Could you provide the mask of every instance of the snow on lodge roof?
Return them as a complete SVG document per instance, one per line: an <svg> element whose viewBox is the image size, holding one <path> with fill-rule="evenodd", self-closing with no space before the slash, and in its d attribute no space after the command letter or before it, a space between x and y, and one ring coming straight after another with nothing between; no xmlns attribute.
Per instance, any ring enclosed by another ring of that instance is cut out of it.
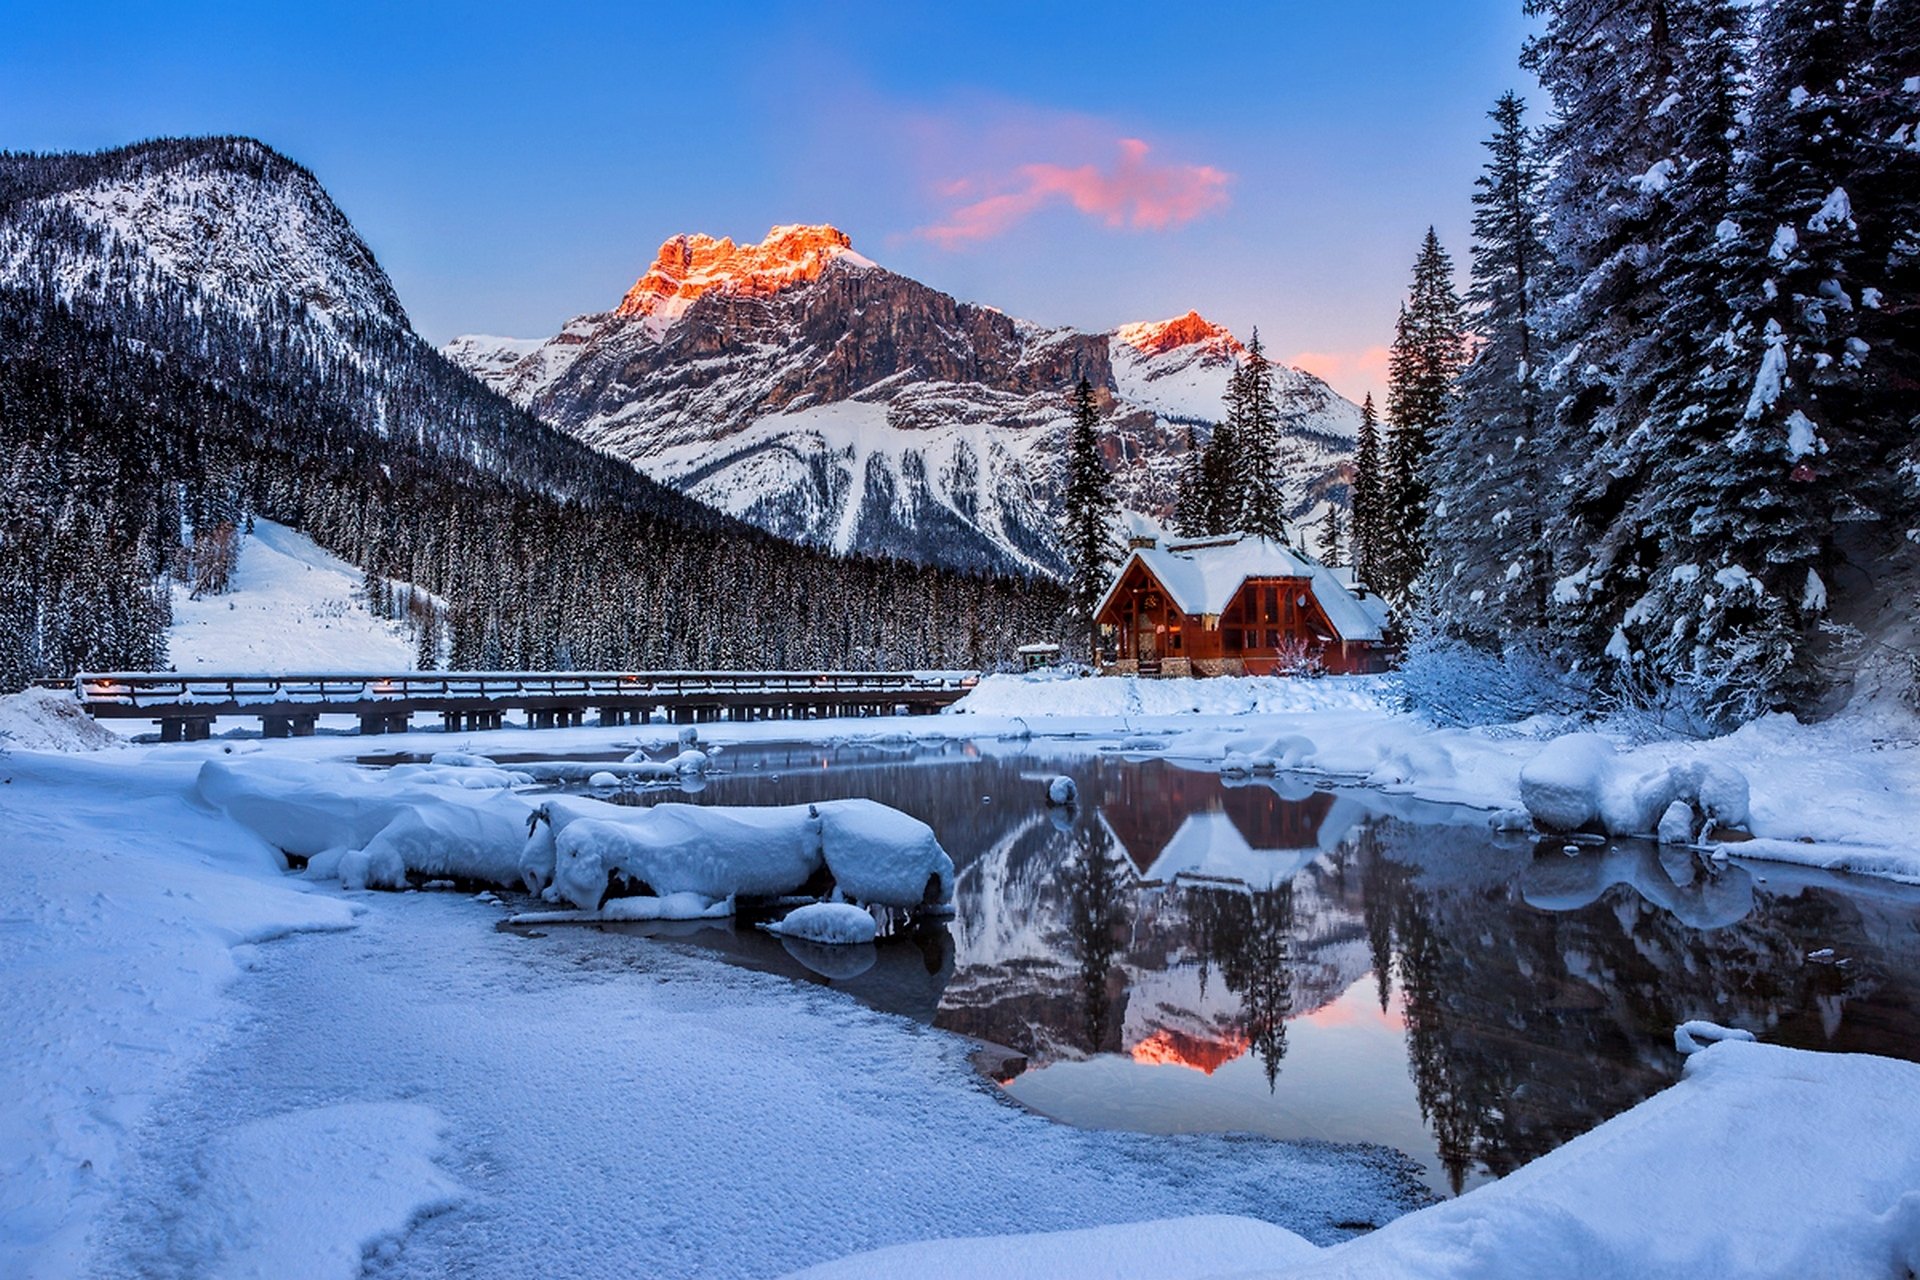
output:
<svg viewBox="0 0 1920 1280"><path fill-rule="evenodd" d="M1242 585L1250 578L1305 578L1339 640L1380 642L1390 619L1385 603L1353 579L1352 570L1328 568L1310 556L1271 539L1236 533L1172 540L1165 545L1135 546L1124 560L1095 613L1104 612L1133 564L1138 560L1153 576L1184 613L1192 615L1222 614Z"/></svg>

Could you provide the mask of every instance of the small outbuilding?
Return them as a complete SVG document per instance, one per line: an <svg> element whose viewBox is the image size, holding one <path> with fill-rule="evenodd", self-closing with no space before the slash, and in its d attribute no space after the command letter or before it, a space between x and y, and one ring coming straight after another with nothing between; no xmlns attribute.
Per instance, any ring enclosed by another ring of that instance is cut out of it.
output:
<svg viewBox="0 0 1920 1280"><path fill-rule="evenodd" d="M1042 669L1058 665L1061 653L1061 646L1056 643L1033 643L1019 646L1017 653L1022 669L1028 671Z"/></svg>
<svg viewBox="0 0 1920 1280"><path fill-rule="evenodd" d="M1137 536L1095 613L1103 665L1109 672L1178 675L1256 675L1313 671L1356 675L1387 669L1394 649L1390 615L1383 601L1345 569L1331 568L1279 541L1242 534L1167 540Z"/></svg>

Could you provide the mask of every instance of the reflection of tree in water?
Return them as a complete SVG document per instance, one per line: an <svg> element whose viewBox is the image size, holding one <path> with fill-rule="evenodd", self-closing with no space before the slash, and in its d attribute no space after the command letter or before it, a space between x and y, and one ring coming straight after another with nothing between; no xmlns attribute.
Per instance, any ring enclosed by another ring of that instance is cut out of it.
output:
<svg viewBox="0 0 1920 1280"><path fill-rule="evenodd" d="M1748 916L1718 928L1696 927L1645 896L1669 891L1657 867L1642 871L1648 885L1614 884L1583 905L1556 912L1525 903L1522 884L1511 879L1448 881L1437 833L1387 824L1379 841L1357 840L1367 933L1376 958L1390 948L1403 1009L1410 1072L1441 1161L1457 1191L1476 1162L1494 1176L1503 1175L1650 1096L1677 1079L1680 1061L1671 1044L1672 1027L1686 1018L1704 1016L1754 1029L1769 1039L1835 1048L1866 1047L1828 1041L1822 1026L1840 1026L1838 1004L1871 996L1879 980L1862 974L1839 996L1834 970L1802 963L1811 942L1859 935L1844 898L1822 894L1760 895ZM1439 874L1431 881L1418 867L1394 860L1389 851L1411 851L1416 840L1426 847L1416 856ZM1912 1025L1911 995L1889 991L1898 1018ZM1872 1036L1876 1019L1866 1018L1855 1035Z"/></svg>
<svg viewBox="0 0 1920 1280"><path fill-rule="evenodd" d="M1187 894L1187 916L1200 954L1203 972L1216 964L1227 989L1242 998L1241 1019L1245 1034L1262 1063L1271 1090L1276 1086L1279 1069L1287 1049L1286 1019L1292 1009L1291 942L1294 925L1293 889L1290 884L1267 890L1192 889Z"/></svg>
<svg viewBox="0 0 1920 1280"><path fill-rule="evenodd" d="M1079 974L1087 1046L1095 1052L1118 1051L1121 1027L1112 1016L1115 959L1128 935L1131 907L1132 874L1125 860L1115 852L1111 836L1099 822L1082 825L1075 833L1076 854L1066 867L1067 929L1080 963Z"/></svg>

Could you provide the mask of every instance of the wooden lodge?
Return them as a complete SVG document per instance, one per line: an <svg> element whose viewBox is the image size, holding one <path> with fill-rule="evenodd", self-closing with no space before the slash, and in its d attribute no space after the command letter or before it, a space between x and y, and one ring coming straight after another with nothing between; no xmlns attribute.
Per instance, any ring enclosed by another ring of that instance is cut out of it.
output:
<svg viewBox="0 0 1920 1280"><path fill-rule="evenodd" d="M1391 623L1385 604L1346 570L1330 568L1280 542L1244 534L1160 541L1151 537L1136 538L1096 611L1102 664L1111 674L1258 675L1316 670L1334 674L1358 674L1385 670L1391 658Z"/></svg>

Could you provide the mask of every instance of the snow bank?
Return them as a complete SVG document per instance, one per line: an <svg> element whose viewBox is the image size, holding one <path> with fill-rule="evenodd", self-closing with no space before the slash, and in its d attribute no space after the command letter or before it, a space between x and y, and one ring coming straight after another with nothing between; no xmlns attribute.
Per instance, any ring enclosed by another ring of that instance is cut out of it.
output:
<svg viewBox="0 0 1920 1280"><path fill-rule="evenodd" d="M855 945L873 942L877 934L876 921L867 910L845 903L816 903L797 908L778 921L766 923L762 926L766 931L785 937L816 943L834 945Z"/></svg>
<svg viewBox="0 0 1920 1280"><path fill-rule="evenodd" d="M862 1254L799 1273L811 1280L841 1280L902 1274L1009 1277L1156 1274L1287 1277L1417 1276L1434 1280L1514 1280L1577 1273L1585 1280L1637 1280L1649 1276L1801 1277L1898 1275L1920 1270L1920 1065L1861 1054L1827 1054L1728 1040L1689 1057L1680 1083L1492 1184L1397 1219L1371 1234L1321 1250L1246 1223L1245 1250L1190 1266L1182 1258L1232 1236L1227 1225L1160 1221L1087 1232L940 1241Z"/></svg>
<svg viewBox="0 0 1920 1280"><path fill-rule="evenodd" d="M1282 677L1137 679L1128 677L1059 678L1055 676L1005 675L984 676L973 690L950 709L951 713L997 716L1146 716L1191 713L1223 715L1343 710L1380 710L1384 705L1379 677L1288 678Z"/></svg>
<svg viewBox="0 0 1920 1280"><path fill-rule="evenodd" d="M121 739L88 715L71 692L42 688L30 688L0 698L0 746L30 750L72 752L123 746Z"/></svg>
<svg viewBox="0 0 1920 1280"><path fill-rule="evenodd" d="M1731 767L1697 759L1640 771L1618 753L1612 741L1595 733L1570 734L1553 740L1519 770L1520 798L1538 826L1547 831L1578 831L1597 827L1612 835L1653 835L1664 827L1671 844L1681 828L1680 818L1669 811L1682 804L1698 819L1692 829L1744 827L1749 817L1749 785L1743 773Z"/></svg>

